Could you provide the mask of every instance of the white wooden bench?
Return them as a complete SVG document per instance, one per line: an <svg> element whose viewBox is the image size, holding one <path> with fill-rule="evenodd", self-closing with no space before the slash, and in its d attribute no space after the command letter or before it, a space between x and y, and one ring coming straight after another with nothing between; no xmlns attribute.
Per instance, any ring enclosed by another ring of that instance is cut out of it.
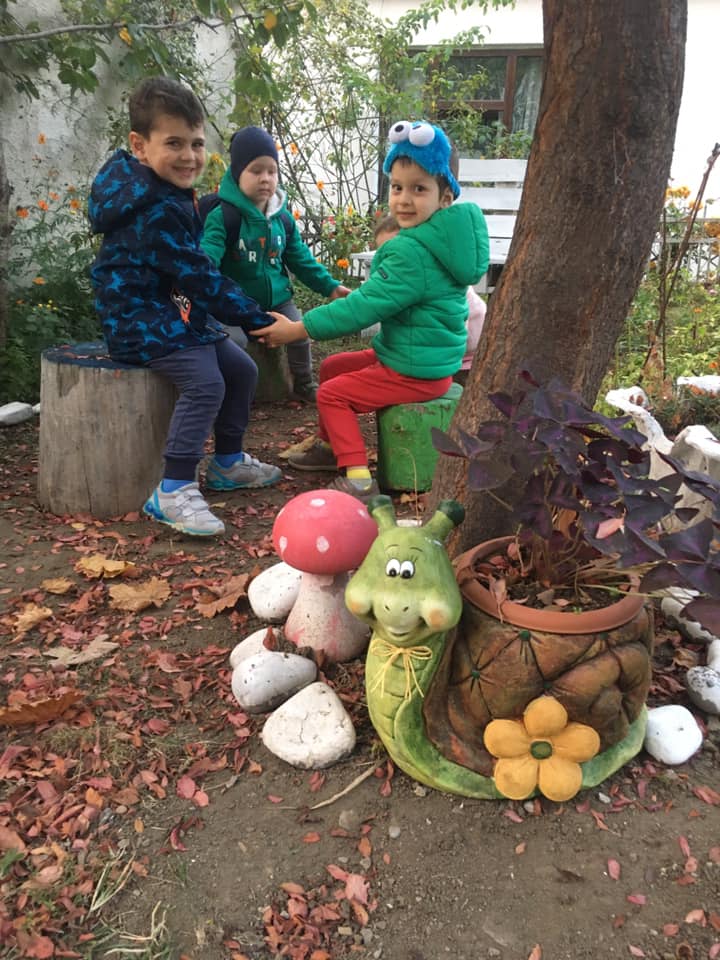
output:
<svg viewBox="0 0 720 960"><path fill-rule="evenodd" d="M490 268L476 288L480 292L491 292L500 270L506 261L519 207L528 160L520 159L486 159L460 158L458 182L462 190L460 202L475 202L485 213L490 239ZM354 275L367 278L373 254L372 250L351 254Z"/></svg>
<svg viewBox="0 0 720 960"><path fill-rule="evenodd" d="M474 202L484 211L490 239L490 266L488 272L476 288L480 293L492 291L499 272L506 261L517 217L528 160L520 159L483 159L461 158L459 162L459 181L462 191L460 202Z"/></svg>

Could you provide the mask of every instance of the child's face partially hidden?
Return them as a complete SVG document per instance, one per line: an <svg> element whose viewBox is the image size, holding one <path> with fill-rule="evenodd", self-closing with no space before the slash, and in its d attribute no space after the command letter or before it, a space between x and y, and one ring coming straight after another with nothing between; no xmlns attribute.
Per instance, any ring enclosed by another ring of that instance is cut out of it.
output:
<svg viewBox="0 0 720 960"><path fill-rule="evenodd" d="M254 159L242 170L238 182L239 189L254 205L264 212L270 199L275 193L278 183L278 167L276 161L271 157L262 156Z"/></svg>
<svg viewBox="0 0 720 960"><path fill-rule="evenodd" d="M162 179L181 189L189 189L204 170L206 159L204 126L190 127L183 118L163 114L157 117L147 138L132 130L129 135L129 141L133 153L141 163L148 166Z"/></svg>
<svg viewBox="0 0 720 960"><path fill-rule="evenodd" d="M447 188L441 192L437 179L415 163L398 158L392 166L390 177L389 209L403 229L416 226L428 220L437 210L449 206L452 202L452 192Z"/></svg>

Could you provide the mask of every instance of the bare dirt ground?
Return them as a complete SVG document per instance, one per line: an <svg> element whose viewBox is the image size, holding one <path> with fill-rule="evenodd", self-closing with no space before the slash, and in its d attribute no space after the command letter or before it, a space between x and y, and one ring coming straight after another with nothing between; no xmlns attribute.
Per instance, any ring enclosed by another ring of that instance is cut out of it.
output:
<svg viewBox="0 0 720 960"><path fill-rule="evenodd" d="M236 580L275 562L270 535L276 511L290 496L324 484L324 476L288 474L273 490L210 496L228 528L223 540L208 543L176 536L136 515L101 523L88 517L51 517L36 503L37 423L2 430L0 444L0 704L28 710L26 724L0 727L0 951L3 957L134 957L203 960L333 960L352 957L391 960L582 960L586 958L647 957L656 960L710 960L720 955L720 723L695 712L706 734L703 748L684 766L667 769L643 754L608 781L563 805L540 799L523 803L468 800L423 788L390 765L371 728L364 705L361 661L325 671L355 721L359 741L352 757L324 772L297 771L267 753L258 736L264 718L244 715L231 695L227 655L235 644L257 627ZM704 652L659 622L651 705L687 702L681 680L688 666L703 661ZM312 431L313 411L293 404L259 406L247 448L276 463L279 450ZM153 592L156 602L135 612L115 605L114 584L145 585L153 578L169 589ZM89 576L77 562L97 556L136 564L118 578ZM98 650L86 663L58 663L48 652L61 645L79 654ZM57 706L68 690L78 696L65 710ZM397 500L397 513L412 513L416 504ZM40 700L50 705L44 717L31 711Z"/></svg>

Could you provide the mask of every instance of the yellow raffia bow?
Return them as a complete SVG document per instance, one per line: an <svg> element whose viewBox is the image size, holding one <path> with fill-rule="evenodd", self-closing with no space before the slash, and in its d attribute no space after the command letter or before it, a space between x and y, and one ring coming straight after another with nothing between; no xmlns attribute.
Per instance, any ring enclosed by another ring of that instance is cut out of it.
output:
<svg viewBox="0 0 720 960"><path fill-rule="evenodd" d="M388 657L372 687L371 693L380 687L381 696L384 696L385 675L399 657L402 657L405 680L405 689L404 700L410 700L413 682L421 697L425 696L418 682L414 667L413 660L426 661L432 657L433 653L430 647L423 645L408 647L401 647L375 635L370 645L370 653L381 658Z"/></svg>

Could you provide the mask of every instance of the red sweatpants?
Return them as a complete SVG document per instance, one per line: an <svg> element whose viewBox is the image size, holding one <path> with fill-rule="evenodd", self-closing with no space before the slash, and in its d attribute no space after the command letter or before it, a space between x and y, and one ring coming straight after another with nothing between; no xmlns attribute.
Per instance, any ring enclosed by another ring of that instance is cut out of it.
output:
<svg viewBox="0 0 720 960"><path fill-rule="evenodd" d="M319 372L320 384L317 393L317 404L319 415L319 436L331 444L339 467L367 465L367 454L356 414L371 412L392 405L430 400L445 395L452 382L451 376L433 380L413 378L396 372L380 363L372 348L360 351L345 352L329 356L321 364Z"/></svg>

